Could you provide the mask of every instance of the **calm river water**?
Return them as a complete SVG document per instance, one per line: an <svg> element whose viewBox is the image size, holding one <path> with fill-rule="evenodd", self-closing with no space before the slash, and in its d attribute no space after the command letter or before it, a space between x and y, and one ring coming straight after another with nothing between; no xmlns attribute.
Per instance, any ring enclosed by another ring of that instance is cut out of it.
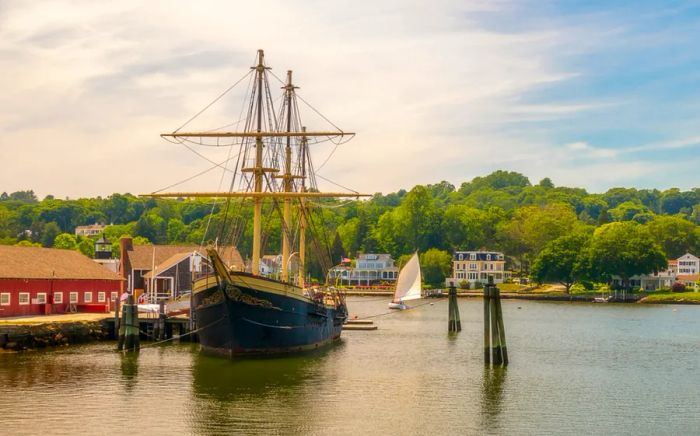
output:
<svg viewBox="0 0 700 436"><path fill-rule="evenodd" d="M450 337L447 332L447 301L375 318L379 331L345 331L341 342L321 353L292 358L232 361L200 355L195 345L170 345L143 349L138 356L114 353L114 343L100 343L51 351L0 355L0 434L7 434L288 434L435 434L700 434L700 306L580 304L504 300L503 307L511 365L506 369L485 369L482 362L482 301L475 299L461 299L462 332ZM386 312L387 299L349 298L350 312L363 316Z"/></svg>

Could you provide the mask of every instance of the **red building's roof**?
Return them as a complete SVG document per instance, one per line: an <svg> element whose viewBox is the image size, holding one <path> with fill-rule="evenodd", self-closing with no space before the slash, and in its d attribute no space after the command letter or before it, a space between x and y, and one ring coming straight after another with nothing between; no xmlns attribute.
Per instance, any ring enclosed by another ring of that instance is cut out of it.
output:
<svg viewBox="0 0 700 436"><path fill-rule="evenodd" d="M86 279L123 280L120 276L95 262L77 251L69 250L34 247L0 246L0 278L27 279Z"/></svg>

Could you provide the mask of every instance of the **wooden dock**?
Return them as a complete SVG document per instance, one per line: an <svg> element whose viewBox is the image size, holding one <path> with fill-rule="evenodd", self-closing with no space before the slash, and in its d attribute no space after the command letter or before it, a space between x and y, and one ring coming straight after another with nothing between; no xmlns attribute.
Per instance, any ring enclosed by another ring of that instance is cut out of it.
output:
<svg viewBox="0 0 700 436"><path fill-rule="evenodd" d="M349 319L343 326L343 330L353 330L366 331L377 330L378 328L373 322L372 320L362 319Z"/></svg>

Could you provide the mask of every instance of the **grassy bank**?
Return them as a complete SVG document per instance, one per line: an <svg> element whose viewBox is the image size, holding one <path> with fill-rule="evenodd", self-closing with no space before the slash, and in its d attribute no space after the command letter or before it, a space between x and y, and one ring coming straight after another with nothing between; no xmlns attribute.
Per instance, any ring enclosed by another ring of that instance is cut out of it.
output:
<svg viewBox="0 0 700 436"><path fill-rule="evenodd" d="M700 304L700 292L694 292L658 292L650 293L639 301L640 303L655 304L673 303L684 304Z"/></svg>

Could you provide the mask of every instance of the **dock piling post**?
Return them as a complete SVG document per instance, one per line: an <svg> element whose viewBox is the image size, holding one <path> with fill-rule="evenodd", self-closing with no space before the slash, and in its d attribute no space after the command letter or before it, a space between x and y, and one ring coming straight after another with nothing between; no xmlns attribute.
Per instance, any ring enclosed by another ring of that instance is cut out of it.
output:
<svg viewBox="0 0 700 436"><path fill-rule="evenodd" d="M119 330L118 349L120 351L124 350L129 351L138 351L140 347L139 333L138 306L134 302L133 296L130 295L122 306L122 318Z"/></svg>
<svg viewBox="0 0 700 436"><path fill-rule="evenodd" d="M484 357L485 365L490 365L491 361L491 332L490 313L491 315L490 306L490 286L486 285L483 289L483 301L484 323Z"/></svg>
<svg viewBox="0 0 700 436"><path fill-rule="evenodd" d="M487 284L484 289L484 356L486 365L503 366L507 366L509 362L508 357L506 343L504 326L500 296L500 292L493 282L493 276L489 276Z"/></svg>
<svg viewBox="0 0 700 436"><path fill-rule="evenodd" d="M501 303L500 294L500 290L494 286L495 294L495 302L496 316L497 322L496 326L498 329L500 348L501 358L503 366L508 366L508 358L506 342L504 326Z"/></svg>
<svg viewBox="0 0 700 436"><path fill-rule="evenodd" d="M458 304L457 300L456 289L453 283L449 286L448 309L448 332L457 332L461 331L461 323Z"/></svg>

